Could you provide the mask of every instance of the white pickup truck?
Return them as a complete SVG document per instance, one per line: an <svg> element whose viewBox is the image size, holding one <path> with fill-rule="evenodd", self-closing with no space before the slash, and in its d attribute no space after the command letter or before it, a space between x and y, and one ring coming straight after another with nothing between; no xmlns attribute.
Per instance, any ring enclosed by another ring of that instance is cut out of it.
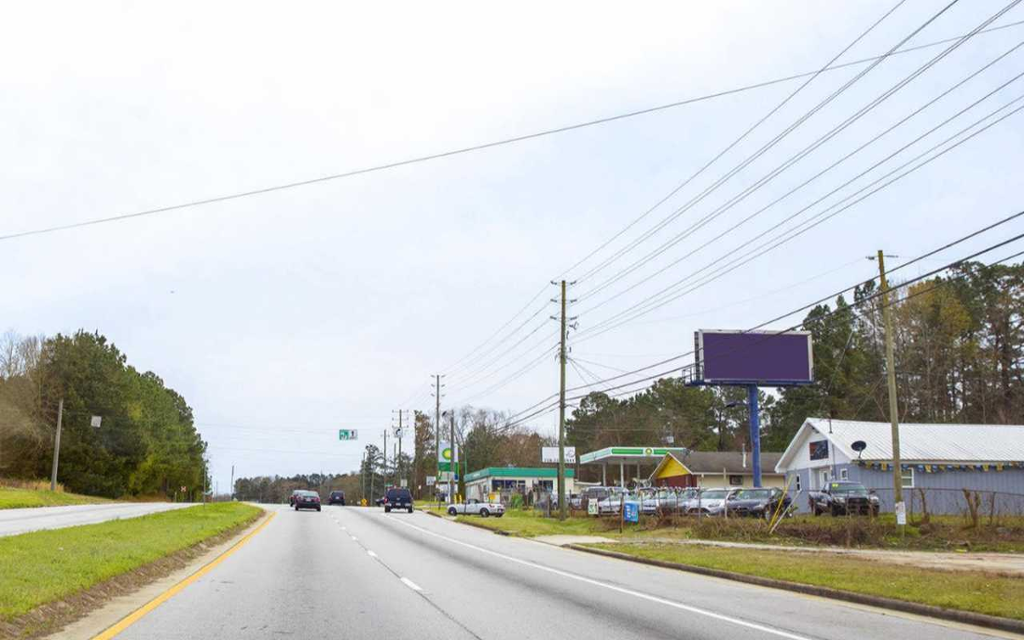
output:
<svg viewBox="0 0 1024 640"><path fill-rule="evenodd" d="M462 504L457 504L449 505L447 509L447 513L452 516L461 515L479 515L483 517L488 517L493 514L496 517L500 517L504 514L505 508L501 503L495 502L486 502L476 499L471 499Z"/></svg>

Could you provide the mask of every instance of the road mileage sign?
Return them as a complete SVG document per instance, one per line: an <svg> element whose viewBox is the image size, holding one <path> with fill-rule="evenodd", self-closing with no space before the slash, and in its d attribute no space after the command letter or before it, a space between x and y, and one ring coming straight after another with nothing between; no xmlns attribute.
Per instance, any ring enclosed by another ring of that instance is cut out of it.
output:
<svg viewBox="0 0 1024 640"><path fill-rule="evenodd" d="M358 430L339 429L338 436L340 441L358 440Z"/></svg>

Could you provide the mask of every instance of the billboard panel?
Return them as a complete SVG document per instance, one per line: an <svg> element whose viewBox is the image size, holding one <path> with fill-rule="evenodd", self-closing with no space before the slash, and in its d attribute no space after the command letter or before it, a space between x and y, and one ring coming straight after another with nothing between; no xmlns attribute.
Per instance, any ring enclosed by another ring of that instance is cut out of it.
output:
<svg viewBox="0 0 1024 640"><path fill-rule="evenodd" d="M558 447L542 447L542 463L559 463L559 451ZM576 452L575 447L569 446L564 447L565 453L565 462L568 464L576 464Z"/></svg>
<svg viewBox="0 0 1024 640"><path fill-rule="evenodd" d="M811 333L805 331L780 333L771 331L757 332L702 330L695 334L698 378L705 383L716 384L758 384L764 386L807 384L813 382L813 362Z"/></svg>

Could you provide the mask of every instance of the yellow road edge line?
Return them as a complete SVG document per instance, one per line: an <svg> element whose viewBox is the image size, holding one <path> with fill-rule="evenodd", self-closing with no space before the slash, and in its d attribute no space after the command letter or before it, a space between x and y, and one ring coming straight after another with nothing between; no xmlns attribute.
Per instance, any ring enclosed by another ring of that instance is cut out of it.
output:
<svg viewBox="0 0 1024 640"><path fill-rule="evenodd" d="M270 512L266 520L245 536L210 562L193 573L104 631L95 636L92 640L110 640L122 632L175 595L211 571L244 545L270 523L272 519L276 516L276 512Z"/></svg>

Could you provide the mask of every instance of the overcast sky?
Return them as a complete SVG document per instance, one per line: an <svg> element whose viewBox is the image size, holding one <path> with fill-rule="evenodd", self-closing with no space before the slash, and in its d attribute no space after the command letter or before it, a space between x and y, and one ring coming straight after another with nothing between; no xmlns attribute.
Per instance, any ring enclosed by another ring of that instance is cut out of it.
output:
<svg viewBox="0 0 1024 640"><path fill-rule="evenodd" d="M238 475L354 470L367 441L378 442L395 409L433 408L430 374L448 372L442 406L465 402L515 413L557 391L557 362L542 352L553 344L554 287L546 284L636 219L801 85L792 81L647 115L401 168L120 222L0 241L0 329L29 334L98 330L113 340L139 370L153 370L189 400L210 450L215 480L226 491L232 463ZM0 31L0 235L128 213L328 175L590 120L809 71L822 67L897 2L783 2L549 3L189 3L37 2L8 5ZM875 264L862 259L880 248L909 258L1020 209L1024 114L1012 116L923 168L759 259L616 329L585 340L587 329L664 288L759 239L768 230L1021 72L1023 47L836 168L707 246L703 246L1022 41L1023 25L977 36L800 162L650 262L589 297L587 292L702 219L937 55L947 44L894 57L879 65L748 167L637 247L572 288L580 334L572 352L595 375L608 376L690 350L698 327L745 329L872 275ZM865 63L821 75L708 170L568 277L576 279L701 192L863 70ZM838 61L881 55L939 11L948 0L907 0ZM797 219L797 223L1024 93L1019 80ZM958 3L908 42L912 46L964 34L1001 9L1005 1L974 0ZM523 328L497 347L494 340L459 367L451 367L545 289L507 329ZM1005 229L942 256L950 260L1012 234ZM338 443L338 428L362 429L357 443ZM550 434L557 416L549 412L530 423ZM1024 9L1013 9L992 26L1024 20ZM569 386L585 382L571 368Z"/></svg>

